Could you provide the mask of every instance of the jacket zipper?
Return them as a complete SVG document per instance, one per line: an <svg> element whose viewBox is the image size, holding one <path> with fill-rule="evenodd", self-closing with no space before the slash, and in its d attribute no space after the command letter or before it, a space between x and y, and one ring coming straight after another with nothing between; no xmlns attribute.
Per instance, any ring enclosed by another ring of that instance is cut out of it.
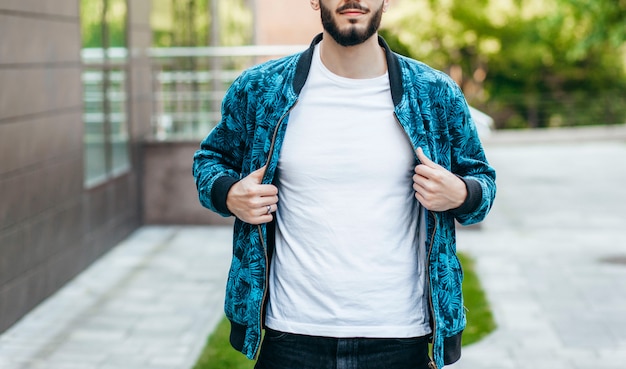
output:
<svg viewBox="0 0 626 369"><path fill-rule="evenodd" d="M432 351L430 357L430 361L428 365L430 369L437 369L437 366L434 360L434 344L436 336L436 328L437 330L436 317L434 312L434 308L432 300L432 284L430 278L430 258L434 242L434 237L436 233L437 229L437 217L435 213L428 212L432 214L435 221L433 233L431 237L426 263L426 269L428 284L428 292L429 294L428 299L431 312L431 317L433 321L433 344ZM417 159L417 149L414 147L410 137L402 125L396 113L394 111L394 117L401 129L405 134L413 150ZM424 220L428 221L428 216L426 216ZM428 228L427 224L425 228L428 232Z"/></svg>
<svg viewBox="0 0 626 369"><path fill-rule="evenodd" d="M265 267L266 265L265 276L265 287L263 293L258 319L259 325L259 333L257 342L257 346L255 350L255 360L257 359L260 351L260 343L262 332L262 316L266 303L269 279L269 264L268 247L262 235L262 228L260 224L257 226L260 239L264 251ZM286 112L286 113L281 116L274 130L267 160L265 164L267 166L270 162L273 155L275 144L279 129L287 115L292 111L298 101L297 99Z"/></svg>
<svg viewBox="0 0 626 369"><path fill-rule="evenodd" d="M431 355L430 362L428 365L430 369L437 369L437 366L434 360L434 348L436 340L436 334L437 328L436 315L434 310L432 285L430 277L430 259L434 243L434 238L437 231L438 225L437 227L438 222L437 215L432 212L428 212L433 215L434 223L434 227L430 242L428 255L427 256L427 275L429 286L428 285L429 295L429 302L431 313L431 317L433 320L433 342L431 350ZM428 224L426 224L426 232L428 229ZM427 216L426 219L427 222Z"/></svg>

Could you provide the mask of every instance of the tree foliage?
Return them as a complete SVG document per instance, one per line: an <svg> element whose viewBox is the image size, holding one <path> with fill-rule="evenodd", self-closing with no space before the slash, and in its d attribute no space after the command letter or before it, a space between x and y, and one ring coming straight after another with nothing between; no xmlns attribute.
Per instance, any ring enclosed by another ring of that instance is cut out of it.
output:
<svg viewBox="0 0 626 369"><path fill-rule="evenodd" d="M626 7L626 0L477 0L470 2L463 0L404 0L396 3L396 9L388 14L383 33L411 56L447 72L463 87L470 103L481 107L494 116L499 127L514 128L591 124L626 123Z"/></svg>
<svg viewBox="0 0 626 369"><path fill-rule="evenodd" d="M218 0L218 15L211 14L211 0L152 0L153 11L151 18L153 33L153 44L157 47L190 46L206 46L211 45L212 33L212 22L218 21L219 45L228 46L249 44L252 38L252 12L248 9L246 0Z"/></svg>
<svg viewBox="0 0 626 369"><path fill-rule="evenodd" d="M125 0L107 0L107 3L103 0L80 0L81 20L81 26L82 44L84 48L124 47L126 44L126 27L127 5Z"/></svg>

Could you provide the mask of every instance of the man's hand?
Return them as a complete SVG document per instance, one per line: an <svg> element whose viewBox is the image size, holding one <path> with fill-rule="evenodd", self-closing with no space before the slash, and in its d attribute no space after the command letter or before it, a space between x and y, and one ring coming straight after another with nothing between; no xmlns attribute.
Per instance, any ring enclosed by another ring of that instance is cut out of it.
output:
<svg viewBox="0 0 626 369"><path fill-rule="evenodd" d="M427 209L433 211L444 211L457 208L462 205L466 198L467 194L467 189L464 182L458 177L446 169L435 163L425 156L421 148L418 148L416 153L421 164L415 166L415 174L413 177L413 186L417 200Z"/></svg>
<svg viewBox="0 0 626 369"><path fill-rule="evenodd" d="M234 184L228 192L226 204L229 210L239 219L247 223L256 225L271 222L273 218L272 212L277 211L278 193L278 189L272 185L261 184L266 168L265 166L251 173L246 177Z"/></svg>

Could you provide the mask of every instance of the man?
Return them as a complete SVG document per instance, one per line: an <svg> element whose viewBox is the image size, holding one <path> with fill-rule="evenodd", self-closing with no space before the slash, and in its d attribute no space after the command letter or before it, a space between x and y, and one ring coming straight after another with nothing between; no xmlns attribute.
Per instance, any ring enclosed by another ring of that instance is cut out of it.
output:
<svg viewBox="0 0 626 369"><path fill-rule="evenodd" d="M495 196L495 173L487 162L464 98L458 86L447 76L423 64L392 53L376 32L390 0L310 0L313 10L320 10L324 30L303 53L258 65L244 72L231 86L223 102L222 120L195 153L193 170L202 205L224 216L235 215L233 256L226 293L225 312L232 325L230 343L252 359L257 357L256 369L389 368L432 368L455 362L460 356L461 334L466 324L461 290L462 270L455 253L455 220L466 225L481 221L490 209ZM433 342L431 361L427 343Z"/></svg>

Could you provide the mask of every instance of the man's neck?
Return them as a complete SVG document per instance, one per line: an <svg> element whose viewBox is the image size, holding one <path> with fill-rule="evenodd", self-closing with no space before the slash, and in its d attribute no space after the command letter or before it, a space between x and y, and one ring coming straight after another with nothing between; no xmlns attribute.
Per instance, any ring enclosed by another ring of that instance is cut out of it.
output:
<svg viewBox="0 0 626 369"><path fill-rule="evenodd" d="M375 78L384 74L387 70L387 66L384 51L380 46L378 42L378 37L376 34L362 44L346 47L339 44L328 34L324 33L323 40L320 45L320 53L321 59L326 68L338 75L343 77L357 79Z"/></svg>

